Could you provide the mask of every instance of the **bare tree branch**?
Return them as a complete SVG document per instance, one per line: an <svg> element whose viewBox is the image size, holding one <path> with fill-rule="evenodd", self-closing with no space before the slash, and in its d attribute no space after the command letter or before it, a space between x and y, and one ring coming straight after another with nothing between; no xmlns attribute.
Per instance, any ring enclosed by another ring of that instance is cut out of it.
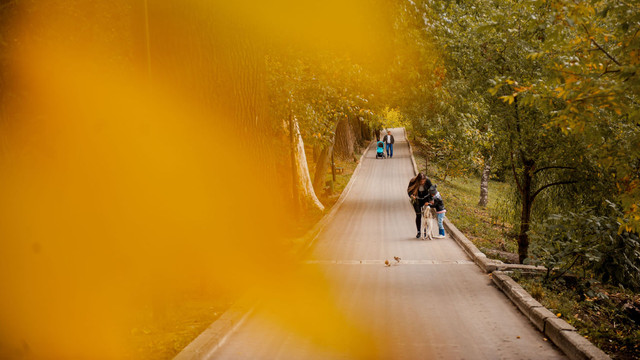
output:
<svg viewBox="0 0 640 360"><path fill-rule="evenodd" d="M620 62L617 60L611 55L603 48L593 39L591 39L591 42L599 49L610 59L619 66L622 66Z"/></svg>
<svg viewBox="0 0 640 360"><path fill-rule="evenodd" d="M571 184L579 182L577 181L559 181L561 182L556 182L545 185L533 193L532 198L532 202L539 193L545 189L550 187L553 186L567 184Z"/></svg>
<svg viewBox="0 0 640 360"><path fill-rule="evenodd" d="M586 26L583 23L583 27L587 33L587 34L590 38L591 42L610 59L619 66L622 66L620 62L617 60L611 55L592 38Z"/></svg>
<svg viewBox="0 0 640 360"><path fill-rule="evenodd" d="M617 73L621 71L620 69L613 70L609 70L609 64L608 62L605 66L605 70L601 75L600 73L600 77L605 75L609 73Z"/></svg>
<svg viewBox="0 0 640 360"><path fill-rule="evenodd" d="M637 71L634 71L630 76L623 80L623 82L626 82L627 81L637 74Z"/></svg>
<svg viewBox="0 0 640 360"><path fill-rule="evenodd" d="M604 94L600 95L586 96L585 97L573 99L570 101L576 102L583 101L591 99L600 98L607 98L611 96L611 94Z"/></svg>
<svg viewBox="0 0 640 360"><path fill-rule="evenodd" d="M557 166L547 166L549 167L545 167L537 169L534 173L535 174L536 174L542 171L550 169L567 169L576 170L576 168L575 167Z"/></svg>

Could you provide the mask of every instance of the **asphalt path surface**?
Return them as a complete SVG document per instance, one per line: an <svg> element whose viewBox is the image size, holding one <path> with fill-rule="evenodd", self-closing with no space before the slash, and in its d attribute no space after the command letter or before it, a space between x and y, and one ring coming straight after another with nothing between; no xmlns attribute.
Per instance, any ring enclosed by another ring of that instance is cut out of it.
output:
<svg viewBox="0 0 640 360"><path fill-rule="evenodd" d="M310 271L321 275L304 279L298 293L318 292L310 295L328 305L329 311L310 300L307 307L298 304L305 302L304 297L290 294L262 303L224 342L210 357L217 359L353 359L357 358L388 359L565 359L564 355L533 326L492 282L490 276L483 273L448 235L444 239L416 240L415 216L406 194L407 183L414 175L409 149L402 129L394 129L395 144L393 159L376 159L373 145L363 159L350 191L330 222L317 238L310 257L300 265L301 272ZM446 206L448 193L444 185L439 187ZM312 279L322 279L322 285L314 286ZM281 307L273 307L273 302L280 302Z"/></svg>

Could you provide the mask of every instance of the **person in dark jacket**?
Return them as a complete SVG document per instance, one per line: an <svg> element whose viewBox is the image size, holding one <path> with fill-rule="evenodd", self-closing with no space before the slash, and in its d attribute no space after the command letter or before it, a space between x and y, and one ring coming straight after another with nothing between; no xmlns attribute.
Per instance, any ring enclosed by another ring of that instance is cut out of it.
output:
<svg viewBox="0 0 640 360"><path fill-rule="evenodd" d="M424 204L431 200L429 190L432 186L431 181L423 173L418 173L418 175L410 180L407 190L408 195L414 208L416 215L415 221L417 230L416 238L420 238L421 227L422 209Z"/></svg>
<svg viewBox="0 0 640 360"><path fill-rule="evenodd" d="M439 230L439 235L434 238L445 238L445 232L443 224L444 219L446 211L442 198L440 194L437 190L437 185L431 185L428 191L429 193L428 202L433 209L434 207L436 211Z"/></svg>
<svg viewBox="0 0 640 360"><path fill-rule="evenodd" d="M383 141L386 145L386 149L387 155L390 158L394 157L393 156L393 150L394 138L390 131L387 131L387 135L384 136Z"/></svg>

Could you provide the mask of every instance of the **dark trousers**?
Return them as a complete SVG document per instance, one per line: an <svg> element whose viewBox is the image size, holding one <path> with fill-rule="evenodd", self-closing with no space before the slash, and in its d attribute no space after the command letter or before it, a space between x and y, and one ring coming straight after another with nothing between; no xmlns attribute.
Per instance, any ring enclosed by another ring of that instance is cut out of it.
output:
<svg viewBox="0 0 640 360"><path fill-rule="evenodd" d="M421 229L422 207L426 202L427 201L419 201L414 202L413 205L416 215L415 221L417 230L419 233Z"/></svg>

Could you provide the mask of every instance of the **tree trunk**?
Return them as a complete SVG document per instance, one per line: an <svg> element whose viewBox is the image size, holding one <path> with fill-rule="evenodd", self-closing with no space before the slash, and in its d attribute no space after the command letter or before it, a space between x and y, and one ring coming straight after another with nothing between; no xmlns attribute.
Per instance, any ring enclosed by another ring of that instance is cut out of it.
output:
<svg viewBox="0 0 640 360"><path fill-rule="evenodd" d="M521 194L522 204L520 226L520 230L518 236L518 246L519 262L522 264L528 256L529 239L528 234L530 227L530 223L533 198L531 193L532 191L532 178L534 163L533 161L525 161L524 165L524 169L522 177L522 189Z"/></svg>
<svg viewBox="0 0 640 360"><path fill-rule="evenodd" d="M527 158L523 149L522 132L520 125L521 120L519 114L518 98L514 98L515 124L516 129L515 134L518 138L519 157L523 167L522 175L519 177L512 157L512 166L515 180L517 184L522 203L520 224L520 228L518 236L518 248L519 262L522 264L528 256L529 239L528 234L530 227L531 212L533 200L532 189L533 171L535 167L535 161Z"/></svg>
<svg viewBox="0 0 640 360"><path fill-rule="evenodd" d="M313 145L313 162L317 164L321 156L324 149L321 145L316 143L316 144Z"/></svg>
<svg viewBox="0 0 640 360"><path fill-rule="evenodd" d="M297 186L299 197L303 206L307 209L316 209L320 211L324 211L324 206L318 199L315 193L309 172L304 146L304 143L300 132L298 123L294 118L292 119L296 151L295 154Z"/></svg>
<svg viewBox="0 0 640 360"><path fill-rule="evenodd" d="M333 151L333 143L323 148L320 154L317 162L315 171L313 185L317 192L323 189L325 175L328 169L331 164L331 158Z"/></svg>
<svg viewBox="0 0 640 360"><path fill-rule="evenodd" d="M336 170L334 158L334 151L332 151L331 154L331 164L332 178L332 182L335 183L336 179ZM333 189L333 184L332 187Z"/></svg>
<svg viewBox="0 0 640 360"><path fill-rule="evenodd" d="M444 178L443 176L442 182L445 182L447 178L448 174L449 163L447 160L445 167L444 174Z"/></svg>
<svg viewBox="0 0 640 360"><path fill-rule="evenodd" d="M485 164L481 179L480 188L480 197L478 205L485 208L488 204L489 198L488 200L489 191L488 187L491 170L491 165L492 157L490 156L485 159Z"/></svg>
<svg viewBox="0 0 640 360"><path fill-rule="evenodd" d="M298 183L296 155L296 145L295 126L298 124L294 124L294 119L290 108L289 111L289 119L288 123L289 125L290 155L291 175L292 183L291 190L292 188L293 215L297 218L300 214L299 208L300 202L298 187Z"/></svg>
<svg viewBox="0 0 640 360"><path fill-rule="evenodd" d="M337 156L344 159L351 159L355 151L354 145L355 143L355 137L349 120L345 118L339 121L337 126L335 138L336 137L334 145L334 151Z"/></svg>
<svg viewBox="0 0 640 360"><path fill-rule="evenodd" d="M364 139L365 143L371 141L371 130L369 126L370 125L365 124L361 117L358 117L358 118L362 125L361 127L362 133L362 138Z"/></svg>
<svg viewBox="0 0 640 360"><path fill-rule="evenodd" d="M351 126L353 132L354 140L354 151L356 146L362 146L363 142L362 132L361 125L362 125L358 118L359 117L354 117L348 120Z"/></svg>

